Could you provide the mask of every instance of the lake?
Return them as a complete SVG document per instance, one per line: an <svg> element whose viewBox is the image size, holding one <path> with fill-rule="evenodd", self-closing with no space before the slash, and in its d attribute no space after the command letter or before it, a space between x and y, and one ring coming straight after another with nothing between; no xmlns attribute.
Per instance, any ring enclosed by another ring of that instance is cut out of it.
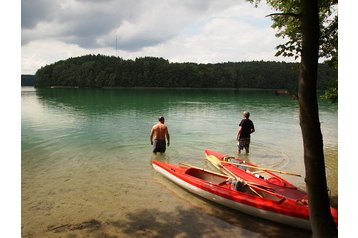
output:
<svg viewBox="0 0 358 238"><path fill-rule="evenodd" d="M236 155L236 134L243 110L249 111L256 130L251 139L250 154L240 156L263 167L298 173L303 177L282 176L305 190L302 136L299 124L299 110L297 101L288 96L277 96L271 91L243 90L155 89L78 89L72 88L36 89L30 87L21 87L21 208L22 237L226 237L230 236L241 237L310 237L311 233L233 211L206 201L185 191L155 172L151 166L151 159L164 160L171 163L185 162L202 168L212 169L204 159L204 150L209 149L230 155ZM338 105L325 101L319 101L321 126L324 142L328 184L331 196L337 200L338 194ZM164 115L171 137L171 144L164 155L153 155L149 138L150 130L160 115Z"/></svg>

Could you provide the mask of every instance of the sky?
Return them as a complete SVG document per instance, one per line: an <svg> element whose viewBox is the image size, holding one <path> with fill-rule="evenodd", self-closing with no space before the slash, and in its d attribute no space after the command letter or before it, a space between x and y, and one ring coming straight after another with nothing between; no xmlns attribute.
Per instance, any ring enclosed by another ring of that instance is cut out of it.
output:
<svg viewBox="0 0 358 238"><path fill-rule="evenodd" d="M162 57L172 62L186 62L207 63L234 62L258 60L291 61L294 59L275 57L275 47L284 41L275 37L276 30L271 28L271 18L265 16L275 11L262 3L257 8L245 0L79 0L22 0L21 5L21 74L35 74L37 69L60 60L90 54L98 54L116 56L126 59L133 59L146 56Z"/></svg>

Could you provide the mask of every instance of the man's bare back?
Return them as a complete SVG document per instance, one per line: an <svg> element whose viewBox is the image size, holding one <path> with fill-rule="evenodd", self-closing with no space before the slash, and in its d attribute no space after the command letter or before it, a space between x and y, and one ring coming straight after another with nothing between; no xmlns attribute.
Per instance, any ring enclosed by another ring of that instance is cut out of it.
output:
<svg viewBox="0 0 358 238"><path fill-rule="evenodd" d="M159 122L152 127L150 137L150 143L155 146L153 152L165 152L166 148L166 141L168 146L170 145L170 138L168 130L168 127L164 124L165 120L164 117L160 117L158 118Z"/></svg>
<svg viewBox="0 0 358 238"><path fill-rule="evenodd" d="M168 129L167 131L167 127L166 125L161 123L162 122L158 122L157 124L153 126L152 130L153 136L154 139L163 140L167 137L166 136Z"/></svg>

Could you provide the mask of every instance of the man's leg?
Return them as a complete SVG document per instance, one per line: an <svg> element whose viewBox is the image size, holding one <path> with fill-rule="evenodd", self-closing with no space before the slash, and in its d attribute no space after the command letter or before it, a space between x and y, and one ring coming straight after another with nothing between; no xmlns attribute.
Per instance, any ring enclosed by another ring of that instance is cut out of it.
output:
<svg viewBox="0 0 358 238"><path fill-rule="evenodd" d="M245 139L245 149L247 155L249 153L250 139Z"/></svg>

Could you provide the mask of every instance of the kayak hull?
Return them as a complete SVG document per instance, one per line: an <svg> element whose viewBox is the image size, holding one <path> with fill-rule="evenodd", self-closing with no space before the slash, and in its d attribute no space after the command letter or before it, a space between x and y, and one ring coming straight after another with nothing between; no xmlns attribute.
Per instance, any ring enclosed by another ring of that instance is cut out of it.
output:
<svg viewBox="0 0 358 238"><path fill-rule="evenodd" d="M191 168L187 168L180 166L168 164L157 161L152 161L153 168L157 171L176 184L194 194L211 201L247 214L291 226L307 230L311 229L309 217L308 207L304 205L288 200L279 196L274 196L268 199L238 191L225 183L228 177L212 174L208 171ZM208 174L212 177L216 177L216 181L203 178ZM263 192L258 190L256 191Z"/></svg>

